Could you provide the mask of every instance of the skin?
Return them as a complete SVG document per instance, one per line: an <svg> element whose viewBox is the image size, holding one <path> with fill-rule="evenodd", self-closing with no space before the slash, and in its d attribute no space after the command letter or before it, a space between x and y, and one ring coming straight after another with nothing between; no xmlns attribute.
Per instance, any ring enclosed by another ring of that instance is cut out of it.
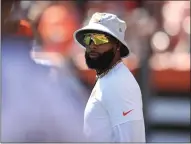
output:
<svg viewBox="0 0 191 144"><path fill-rule="evenodd" d="M120 48L121 44L116 41L117 40L110 39L110 42L106 44L99 45L95 45L94 42L91 43L89 47L90 53L91 51L90 56L92 58L97 58L98 56L99 55L95 53L97 53L102 54L107 51L113 48L116 53L113 59L113 61L112 61L110 66L108 67L110 67L115 64L115 63L121 59L120 54ZM97 74L99 71L99 73L103 73L101 71L97 70L96 69ZM91 54L92 53L94 54Z"/></svg>

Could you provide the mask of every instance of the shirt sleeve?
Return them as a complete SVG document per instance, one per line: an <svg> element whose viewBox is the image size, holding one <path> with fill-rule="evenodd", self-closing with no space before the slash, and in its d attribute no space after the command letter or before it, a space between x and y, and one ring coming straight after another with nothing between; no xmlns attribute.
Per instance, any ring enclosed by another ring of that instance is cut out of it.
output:
<svg viewBox="0 0 191 144"><path fill-rule="evenodd" d="M116 125L114 128L115 142L145 142L145 134L144 121L142 120L139 120L135 121L129 121L122 124Z"/></svg>

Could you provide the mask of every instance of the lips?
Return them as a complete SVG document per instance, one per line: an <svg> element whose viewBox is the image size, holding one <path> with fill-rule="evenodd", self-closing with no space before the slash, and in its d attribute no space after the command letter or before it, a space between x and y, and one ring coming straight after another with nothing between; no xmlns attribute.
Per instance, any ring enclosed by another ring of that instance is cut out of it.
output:
<svg viewBox="0 0 191 144"><path fill-rule="evenodd" d="M99 53L94 52L90 52L89 55L91 58L94 58L99 56Z"/></svg>

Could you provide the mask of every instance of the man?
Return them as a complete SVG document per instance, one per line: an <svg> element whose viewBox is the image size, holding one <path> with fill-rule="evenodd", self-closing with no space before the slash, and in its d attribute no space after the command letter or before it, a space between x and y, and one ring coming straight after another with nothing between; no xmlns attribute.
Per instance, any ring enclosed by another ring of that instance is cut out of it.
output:
<svg viewBox="0 0 191 144"><path fill-rule="evenodd" d="M140 89L138 84L133 76L126 66L122 62L122 58L123 58L129 55L129 50L126 43L124 39L125 34L126 26L125 22L117 17L116 15L108 13L95 13L90 20L89 24L83 28L78 30L74 33L74 37L77 43L79 43L82 47L86 48L85 55L86 62L89 68L96 70L97 76L97 81L94 87L85 109L84 118L84 132L89 142L145 142L145 133L144 120L142 108L142 97Z"/></svg>

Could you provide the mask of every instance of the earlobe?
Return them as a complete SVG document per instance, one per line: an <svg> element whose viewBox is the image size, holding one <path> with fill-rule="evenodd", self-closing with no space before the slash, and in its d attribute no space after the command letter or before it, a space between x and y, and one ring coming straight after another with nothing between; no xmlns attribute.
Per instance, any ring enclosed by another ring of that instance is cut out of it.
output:
<svg viewBox="0 0 191 144"><path fill-rule="evenodd" d="M117 49L119 52L121 45L121 44L118 40L117 45Z"/></svg>

